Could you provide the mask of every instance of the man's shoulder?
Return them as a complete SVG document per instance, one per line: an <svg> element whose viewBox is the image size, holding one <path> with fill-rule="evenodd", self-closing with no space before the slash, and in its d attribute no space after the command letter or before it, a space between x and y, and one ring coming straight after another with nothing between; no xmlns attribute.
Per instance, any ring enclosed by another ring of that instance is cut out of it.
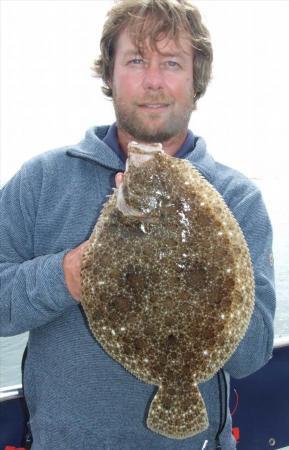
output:
<svg viewBox="0 0 289 450"><path fill-rule="evenodd" d="M215 185L216 189L220 192L224 199L231 209L235 209L242 202L246 199L253 197L260 196L260 191L258 187L253 180L240 171L236 169L221 163L215 161Z"/></svg>
<svg viewBox="0 0 289 450"><path fill-rule="evenodd" d="M62 146L64 147L60 147L52 149L48 149L38 153L32 156L28 159L22 164L22 167L29 170L30 167L34 169L48 164L61 161L65 157L66 151L71 147L69 146Z"/></svg>
<svg viewBox="0 0 289 450"><path fill-rule="evenodd" d="M24 163L24 167L31 167L55 165L55 164L59 165L67 163L67 158L71 150L86 150L93 146L93 148L97 147L107 132L109 125L101 125L88 128L86 132L84 137L79 142L48 149L35 155Z"/></svg>
<svg viewBox="0 0 289 450"><path fill-rule="evenodd" d="M243 186L249 189L255 189L256 185L251 178L235 168L224 164L217 161L215 161L216 175L217 182L222 185L230 184L237 187Z"/></svg>
<svg viewBox="0 0 289 450"><path fill-rule="evenodd" d="M255 183L247 176L240 171L234 168L224 164L214 159L212 155L208 152L205 141L201 137L197 137L196 144L194 150L191 154L191 158L188 158L192 164L196 166L205 177L217 190L223 197L227 203L232 205L235 204L243 198L249 196L254 193L257 193L259 190Z"/></svg>

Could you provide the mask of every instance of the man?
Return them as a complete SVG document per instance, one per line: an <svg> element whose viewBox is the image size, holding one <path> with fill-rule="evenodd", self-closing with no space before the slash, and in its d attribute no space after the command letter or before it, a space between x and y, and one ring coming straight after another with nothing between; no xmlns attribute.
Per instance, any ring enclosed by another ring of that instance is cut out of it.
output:
<svg viewBox="0 0 289 450"><path fill-rule="evenodd" d="M77 145L48 152L28 162L2 190L0 207L1 269L0 325L2 335L13 335L30 330L24 376L24 384L33 438L33 450L109 449L113 450L208 449L222 448L228 450L236 448L231 432L231 419L226 400L220 405L220 399L226 392L224 381L228 384L230 375L243 378L263 366L271 358L275 301L271 252L272 239L271 226L259 191L250 181L238 172L215 162L206 149L204 141L188 130L189 119L198 99L204 94L211 75L212 51L209 35L196 8L187 0L119 0L112 9L105 24L101 44L101 56L95 63L95 73L103 78L105 94L112 98L117 122L110 126L101 126L88 130L84 139ZM105 200L115 184L119 186L125 166L127 143L132 140L143 142L161 142L168 154L188 159L220 192L240 224L248 244L253 263L256 287L256 305L247 333L234 354L224 366L225 379L215 377L199 386L210 418L207 430L191 438L180 440L169 439L150 431L145 424L147 408L155 387L138 380L105 353L90 333L81 308L80 271L81 256Z"/></svg>

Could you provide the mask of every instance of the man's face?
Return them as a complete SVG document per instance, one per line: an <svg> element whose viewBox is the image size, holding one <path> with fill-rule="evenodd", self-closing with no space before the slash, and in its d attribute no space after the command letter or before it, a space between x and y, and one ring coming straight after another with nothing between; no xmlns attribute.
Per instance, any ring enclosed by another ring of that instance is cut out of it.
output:
<svg viewBox="0 0 289 450"><path fill-rule="evenodd" d="M111 83L115 112L119 129L129 134L133 139L145 142L164 142L175 136L186 134L190 116L194 106L193 77L193 57L191 44L184 34L180 36L179 46L175 41L166 39L158 41L157 51L146 46L141 56L131 40L128 32L124 30L119 36L115 51L115 61L113 75Z"/></svg>

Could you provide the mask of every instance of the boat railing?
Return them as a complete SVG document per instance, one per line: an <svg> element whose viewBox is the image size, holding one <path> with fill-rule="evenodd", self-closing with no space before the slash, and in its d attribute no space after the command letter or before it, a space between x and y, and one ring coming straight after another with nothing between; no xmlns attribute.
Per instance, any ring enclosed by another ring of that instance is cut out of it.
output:
<svg viewBox="0 0 289 450"><path fill-rule="evenodd" d="M282 347L289 346L289 336L285 336L281 337L278 337L274 339L274 348L278 348Z"/></svg>
<svg viewBox="0 0 289 450"><path fill-rule="evenodd" d="M23 396L23 393L22 384L19 384L15 385L7 386L0 388L0 402L6 401L7 400L11 400L19 398Z"/></svg>

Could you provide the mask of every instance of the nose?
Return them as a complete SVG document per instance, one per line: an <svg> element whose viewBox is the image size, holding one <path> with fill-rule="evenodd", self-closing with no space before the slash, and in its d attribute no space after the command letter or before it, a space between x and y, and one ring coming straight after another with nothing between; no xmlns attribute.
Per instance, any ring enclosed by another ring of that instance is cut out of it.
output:
<svg viewBox="0 0 289 450"><path fill-rule="evenodd" d="M145 69L144 72L143 81L143 85L144 89L158 90L162 88L163 88L164 82L163 74L161 68L158 64L148 64Z"/></svg>

